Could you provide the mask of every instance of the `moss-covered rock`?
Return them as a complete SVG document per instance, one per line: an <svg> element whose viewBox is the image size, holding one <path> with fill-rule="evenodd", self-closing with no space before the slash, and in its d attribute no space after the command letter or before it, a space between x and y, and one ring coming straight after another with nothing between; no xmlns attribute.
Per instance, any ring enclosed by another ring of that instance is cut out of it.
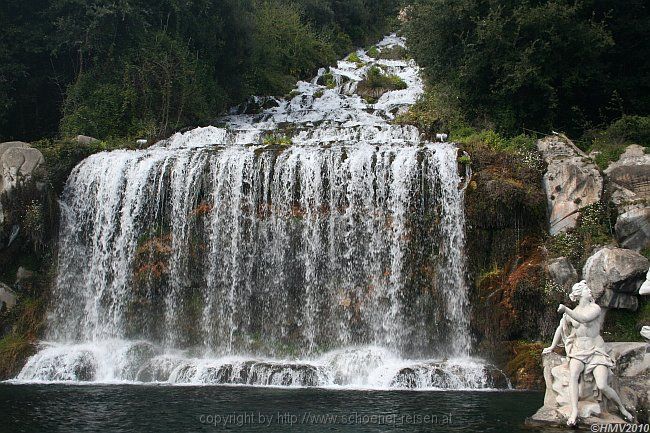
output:
<svg viewBox="0 0 650 433"><path fill-rule="evenodd" d="M372 103L376 102L384 93L394 90L402 90L407 88L407 84L399 77L395 75L387 75L378 67L374 66L368 70L365 78L357 85L357 94L369 102Z"/></svg>

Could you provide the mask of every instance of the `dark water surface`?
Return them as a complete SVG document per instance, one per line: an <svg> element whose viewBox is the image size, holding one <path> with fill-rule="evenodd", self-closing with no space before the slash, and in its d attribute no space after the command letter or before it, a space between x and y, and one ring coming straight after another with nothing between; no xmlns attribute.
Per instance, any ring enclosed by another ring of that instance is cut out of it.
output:
<svg viewBox="0 0 650 433"><path fill-rule="evenodd" d="M0 432L214 432L218 431L261 432L378 432L406 431L427 432L510 432L533 431L523 426L526 417L532 415L543 403L543 394L538 392L438 392L260 388L205 386L201 387L187 386L94 385L72 386L55 384L41 385L17 385L0 383Z"/></svg>

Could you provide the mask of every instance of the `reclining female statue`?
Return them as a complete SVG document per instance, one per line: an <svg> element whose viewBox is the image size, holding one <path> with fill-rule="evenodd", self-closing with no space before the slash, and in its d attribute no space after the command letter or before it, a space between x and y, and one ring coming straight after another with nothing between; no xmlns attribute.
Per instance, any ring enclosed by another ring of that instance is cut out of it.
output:
<svg viewBox="0 0 650 433"><path fill-rule="evenodd" d="M551 352L559 345L563 345L569 360L569 395L571 410L567 425L572 426L576 425L578 414L579 386L579 378L592 374L598 389L606 397L615 403L624 417L629 421L633 420L632 416L625 408L619 396L609 385L609 376L615 364L604 348L604 341L600 335L600 322L601 307L594 302L591 291L584 280L573 286L569 298L574 302L578 299L578 304L573 310L560 303L558 310L563 316L555 333L551 346L544 349L543 354Z"/></svg>

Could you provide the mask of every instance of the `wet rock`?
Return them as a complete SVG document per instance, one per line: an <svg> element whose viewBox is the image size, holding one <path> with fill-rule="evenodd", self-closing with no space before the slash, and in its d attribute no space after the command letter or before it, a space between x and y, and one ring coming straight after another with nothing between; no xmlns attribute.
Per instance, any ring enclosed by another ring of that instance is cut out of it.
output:
<svg viewBox="0 0 650 433"><path fill-rule="evenodd" d="M510 383L505 373L501 370L494 366L490 365L486 365L485 368L485 373L484 373L487 378L487 387L497 389L506 389L510 388Z"/></svg>
<svg viewBox="0 0 650 433"><path fill-rule="evenodd" d="M608 179L625 188L642 198L646 200L650 200L650 154L646 154L644 146L632 145L627 147L625 152L621 156L618 161L611 164L605 171Z"/></svg>
<svg viewBox="0 0 650 433"><path fill-rule="evenodd" d="M559 257L548 261L546 265L546 270L551 280L561 287L566 290L570 289L572 285L579 281L579 277L575 269L567 257Z"/></svg>
<svg viewBox="0 0 650 433"><path fill-rule="evenodd" d="M126 360L122 366L119 376L120 377L125 380L136 380L139 370L156 355L157 351L153 345L153 344L146 342L138 342L129 347L124 354L124 359Z"/></svg>
<svg viewBox="0 0 650 433"><path fill-rule="evenodd" d="M319 386L318 371L315 366L306 364L275 364L263 362L254 364L251 368L247 383L254 385L298 386Z"/></svg>
<svg viewBox="0 0 650 433"><path fill-rule="evenodd" d="M402 368L396 375L393 379L390 386L393 387L399 388L414 389L418 387L417 374L413 368Z"/></svg>
<svg viewBox="0 0 650 433"><path fill-rule="evenodd" d="M233 364L227 364L222 366L214 367L210 367L206 369L199 379L199 382L207 384L229 384L233 383Z"/></svg>
<svg viewBox="0 0 650 433"><path fill-rule="evenodd" d="M0 312L9 311L16 305L17 297L16 295L10 287L0 282Z"/></svg>
<svg viewBox="0 0 650 433"><path fill-rule="evenodd" d="M552 135L537 141L537 147L548 167L543 179L543 186L547 196L550 231L552 236L576 226L579 215L579 210L584 207L600 201L603 188L603 180L597 167L592 160L573 144L569 139L562 135Z"/></svg>
<svg viewBox="0 0 650 433"><path fill-rule="evenodd" d="M444 362L434 362L425 364L418 364L403 368L398 371L392 380L390 386L409 389L420 388L459 389L483 389L490 388L505 389L509 388L510 384L505 374L495 366L480 364L463 365Z"/></svg>
<svg viewBox="0 0 650 433"><path fill-rule="evenodd" d="M248 383L248 380L252 366L257 362L254 361L247 361L237 366L233 371L232 382L234 384L244 384Z"/></svg>
<svg viewBox="0 0 650 433"><path fill-rule="evenodd" d="M634 209L624 213L619 216L616 222L615 227L616 238L622 247L639 251L644 249L650 247L650 207L646 207L639 209Z"/></svg>
<svg viewBox="0 0 650 433"><path fill-rule="evenodd" d="M626 249L606 247L599 250L587 260L582 273L599 305L609 308L622 308L636 310L638 303L636 296L648 270L650 263L645 257L634 251Z"/></svg>
<svg viewBox="0 0 650 433"><path fill-rule="evenodd" d="M174 370L182 361L182 359L162 356L153 358L146 363L138 372L136 375L136 380L142 382L167 382L169 379L171 374Z"/></svg>
<svg viewBox="0 0 650 433"><path fill-rule="evenodd" d="M77 359L74 365L73 371L74 375L74 379L73 380L86 382L93 381L95 378L97 367L95 360L93 356L90 352L83 352Z"/></svg>

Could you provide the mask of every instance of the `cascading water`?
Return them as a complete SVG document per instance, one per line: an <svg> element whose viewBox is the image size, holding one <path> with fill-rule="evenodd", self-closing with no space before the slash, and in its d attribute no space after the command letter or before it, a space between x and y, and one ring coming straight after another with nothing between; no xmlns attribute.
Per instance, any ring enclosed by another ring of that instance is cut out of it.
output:
<svg viewBox="0 0 650 433"><path fill-rule="evenodd" d="M59 268L49 320L48 340L23 368L18 381L123 381L273 385L427 388L490 388L506 383L502 375L490 367L468 357L470 346L465 277L463 191L456 161L457 149L451 144L421 142L416 128L391 124L390 120L416 101L423 88L413 61L376 60L359 51L363 66L343 61L328 71L336 85L323 85L324 68L311 83L299 82L292 99L256 98L221 120L220 127L197 128L141 151L117 151L90 156L72 171L63 196ZM372 105L355 94L357 85L373 65L406 81L407 89L386 92ZM378 44L380 50L404 43L393 34Z"/></svg>

